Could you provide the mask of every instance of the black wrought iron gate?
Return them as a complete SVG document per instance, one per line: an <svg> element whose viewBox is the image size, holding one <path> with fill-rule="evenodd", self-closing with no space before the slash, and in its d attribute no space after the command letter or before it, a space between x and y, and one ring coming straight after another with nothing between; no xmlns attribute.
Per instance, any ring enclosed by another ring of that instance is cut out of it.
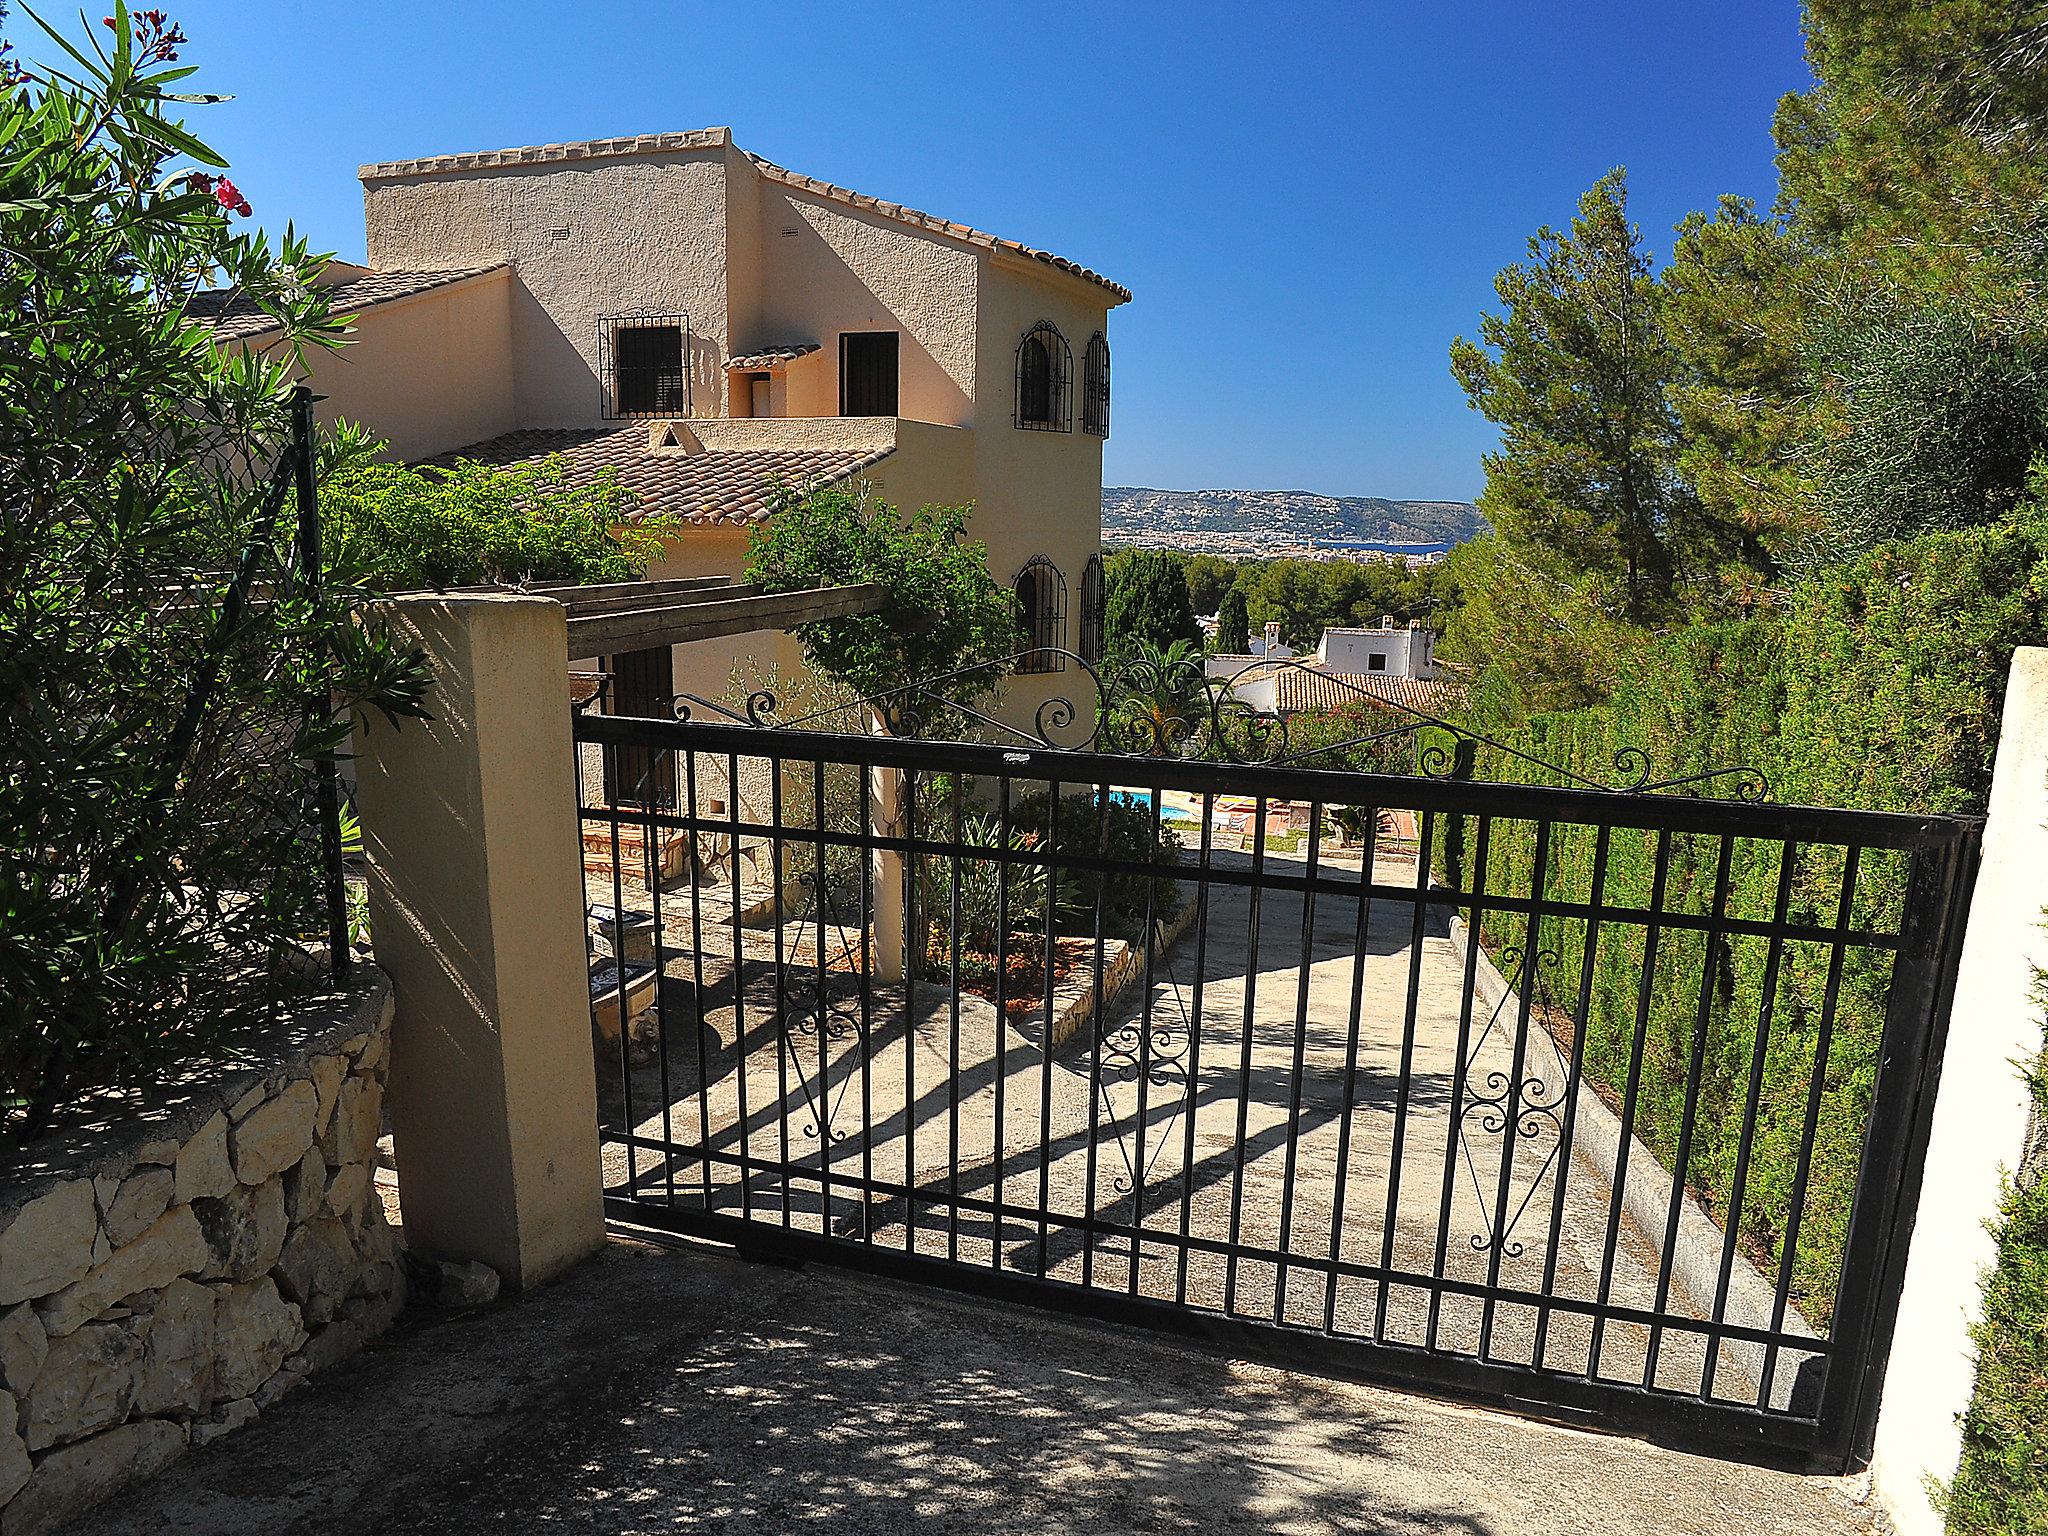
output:
<svg viewBox="0 0 2048 1536"><path fill-rule="evenodd" d="M1731 1455L1835 1471L1867 1460L1977 840L1975 823L1671 796L813 732L764 724L578 717L609 1209L637 1222L1207 1338L1240 1353L1435 1390ZM603 756L663 759L676 787L669 805L605 804Z"/></svg>

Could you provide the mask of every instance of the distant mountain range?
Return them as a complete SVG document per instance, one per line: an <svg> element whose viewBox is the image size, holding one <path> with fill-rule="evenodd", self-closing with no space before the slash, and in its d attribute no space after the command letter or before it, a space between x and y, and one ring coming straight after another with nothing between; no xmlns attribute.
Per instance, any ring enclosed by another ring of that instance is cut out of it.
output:
<svg viewBox="0 0 2048 1536"><path fill-rule="evenodd" d="M1227 553L1292 553L1317 545L1337 549L1379 545L1408 546L1449 545L1473 537L1486 526L1476 508L1464 502L1395 500L1369 497L1334 497L1305 491L1208 489L1183 491L1132 487L1104 487L1102 520L1105 542L1111 545L1153 545Z"/></svg>

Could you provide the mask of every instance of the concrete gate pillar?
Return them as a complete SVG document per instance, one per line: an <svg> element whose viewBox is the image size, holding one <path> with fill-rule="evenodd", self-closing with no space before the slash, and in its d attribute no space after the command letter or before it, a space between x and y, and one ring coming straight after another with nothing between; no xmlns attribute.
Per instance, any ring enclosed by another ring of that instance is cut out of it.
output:
<svg viewBox="0 0 2048 1536"><path fill-rule="evenodd" d="M909 866L905 854L877 848L872 855L872 893L874 905L875 946L872 961L875 980L885 983L902 983L907 975L908 940L905 892ZM868 815L870 830L877 837L901 837L905 830L905 782L901 769L877 767L871 771ZM891 734L877 710L869 709L868 729L870 735L887 736Z"/></svg>
<svg viewBox="0 0 2048 1536"><path fill-rule="evenodd" d="M373 609L399 642L425 651L436 679L425 703L435 718L393 729L381 719L359 735L358 797L368 861L371 926L377 959L394 981L396 1011L388 1092L407 1245L429 1257L489 1264L513 1288L536 1285L601 1247L604 1232L575 773L567 675L566 609L548 598L507 593L393 597Z"/></svg>

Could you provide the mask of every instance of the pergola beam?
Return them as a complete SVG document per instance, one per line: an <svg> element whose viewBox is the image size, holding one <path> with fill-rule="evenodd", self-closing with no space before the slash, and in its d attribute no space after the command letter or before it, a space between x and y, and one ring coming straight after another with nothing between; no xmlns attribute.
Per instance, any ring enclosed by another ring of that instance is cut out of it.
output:
<svg viewBox="0 0 2048 1536"><path fill-rule="evenodd" d="M571 657L593 657L763 630L788 630L805 623L875 611L886 601L886 589L876 582L789 592L763 594L750 587L730 586L721 589L653 594L638 606L614 606L608 599L602 608L582 613L571 603L567 629Z"/></svg>

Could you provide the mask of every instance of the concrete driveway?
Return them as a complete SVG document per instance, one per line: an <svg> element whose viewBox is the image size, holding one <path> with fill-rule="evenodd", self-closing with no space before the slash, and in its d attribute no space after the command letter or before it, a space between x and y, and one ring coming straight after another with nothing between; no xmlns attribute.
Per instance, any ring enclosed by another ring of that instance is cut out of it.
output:
<svg viewBox="0 0 2048 1536"><path fill-rule="evenodd" d="M532 1295L467 1315L417 1315L371 1352L320 1377L243 1431L189 1455L150 1485L75 1530L78 1536L307 1536L344 1529L383 1533L582 1532L621 1536L688 1531L1049 1533L1244 1532L1581 1536L1651 1532L1682 1536L1843 1536L1876 1528L1848 1482L1771 1473L1363 1387L1233 1362L1149 1335L919 1291L823 1269L796 1271L747 1264L716 1248L616 1239L604 1255Z"/></svg>

